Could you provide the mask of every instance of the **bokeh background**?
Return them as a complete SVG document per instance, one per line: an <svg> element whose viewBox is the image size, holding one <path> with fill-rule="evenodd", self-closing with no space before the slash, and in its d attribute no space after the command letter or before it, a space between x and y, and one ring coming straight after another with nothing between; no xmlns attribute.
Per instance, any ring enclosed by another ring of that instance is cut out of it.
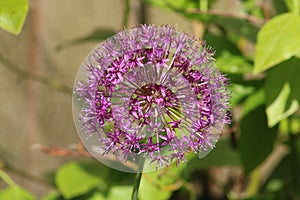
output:
<svg viewBox="0 0 300 200"><path fill-rule="evenodd" d="M232 124L225 129L219 142L214 150L204 159L193 158L179 168L175 167L143 176L140 199L300 199L300 147L299 134L300 130L298 82L300 44L299 40L300 26L299 13L300 1L284 0L136 0L30 0L28 14L20 35L14 35L0 28L0 168L3 173L0 182L0 199L42 199L47 200L70 199L129 199L134 175L115 171L90 158L79 141L72 117L72 89L77 70L90 51L104 39L118 31L145 23L158 25L170 24L181 30L205 39L209 45L215 47L217 67L231 79L232 103ZM22 192L10 191L11 186L4 177L6 175L22 188Z"/></svg>

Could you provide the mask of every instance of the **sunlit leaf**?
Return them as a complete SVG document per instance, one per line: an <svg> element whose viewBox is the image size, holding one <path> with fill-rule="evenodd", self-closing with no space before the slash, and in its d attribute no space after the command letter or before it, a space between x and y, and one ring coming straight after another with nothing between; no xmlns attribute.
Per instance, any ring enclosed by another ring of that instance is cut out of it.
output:
<svg viewBox="0 0 300 200"><path fill-rule="evenodd" d="M300 17L292 13L284 14L275 17L264 25L264 27L259 31L257 39L255 59L254 66L254 73L258 73L263 71L283 61L287 60L298 53L300 50L300 39L299 35L300 31Z"/></svg>
<svg viewBox="0 0 300 200"><path fill-rule="evenodd" d="M268 122L269 126L273 126L280 121L296 112L298 109L300 98L300 89L299 91L300 80L298 76L300 72L300 59L292 58L284 62L273 68L268 72L265 83L266 101L267 108Z"/></svg>
<svg viewBox="0 0 300 200"><path fill-rule="evenodd" d="M59 190L63 195L66 198L71 198L80 195L84 194L89 191L98 186L101 182L101 180L97 177L92 175L83 169L78 163L74 162L69 162L61 167L58 171L55 177L55 182Z"/></svg>
<svg viewBox="0 0 300 200"><path fill-rule="evenodd" d="M161 200L167 200L171 196L171 192L169 191L163 191L163 188L162 190L161 186L156 185L148 181L147 182L148 173L147 175L146 173L141 181L141 187L139 195L141 200L150 200L154 199ZM151 178L150 180L152 180ZM155 178L154 180L156 180Z"/></svg>
<svg viewBox="0 0 300 200"><path fill-rule="evenodd" d="M9 187L5 189L0 191L0 199L3 200L35 200L36 198L34 196L24 189L20 187Z"/></svg>
<svg viewBox="0 0 300 200"><path fill-rule="evenodd" d="M267 119L264 106L261 106L253 110L243 117L240 126L241 136L239 142L239 146L240 150L241 158L246 174L248 174L266 159L268 155L272 152L274 143L277 135L277 127L272 128L268 128L267 123Z"/></svg>
<svg viewBox="0 0 300 200"><path fill-rule="evenodd" d="M295 56L299 59L300 59L300 50Z"/></svg>
<svg viewBox="0 0 300 200"><path fill-rule="evenodd" d="M102 194L98 192L95 192L91 197L86 200L107 200L107 198Z"/></svg>
<svg viewBox="0 0 300 200"><path fill-rule="evenodd" d="M182 186L175 183L178 181L176 177L179 177L179 175L183 169L184 169L185 165L181 165L178 167L173 166L175 165L171 165L170 167L160 171L143 174L140 187L139 196L141 200L153 200L151 199L160 200L165 200L169 199L173 191L177 190Z"/></svg>
<svg viewBox="0 0 300 200"><path fill-rule="evenodd" d="M291 96L299 101L300 101L300 89L299 91L300 81L299 77L300 71L300 59L296 58L291 58L289 60L279 64L279 65L273 68L269 71L267 75L265 84L266 92L266 101L268 105L274 101L276 99L285 83L289 83L291 90Z"/></svg>
<svg viewBox="0 0 300 200"><path fill-rule="evenodd" d="M271 127L275 126L277 123L293 114L298 110L299 106L299 104L297 100L292 100L291 104L289 108L286 108L286 105L291 92L290 86L287 82L283 87L277 98L267 107L266 111L268 118L268 126Z"/></svg>
<svg viewBox="0 0 300 200"><path fill-rule="evenodd" d="M128 199L130 199L129 196L130 198L133 188L130 184L130 186L116 186L112 187L108 196L108 199L110 200L114 200L121 199L119 200L125 199L123 200Z"/></svg>
<svg viewBox="0 0 300 200"><path fill-rule="evenodd" d="M53 192L53 191L49 193L40 200L60 200L62 198L60 194L57 192Z"/></svg>
<svg viewBox="0 0 300 200"><path fill-rule="evenodd" d="M28 4L28 0L0 0L0 27L9 32L15 34L19 34L21 30L25 20L28 10L29 5Z"/></svg>
<svg viewBox="0 0 300 200"><path fill-rule="evenodd" d="M300 117L298 116L291 116L293 117L286 118L280 121L279 126L280 133L287 135L292 133L293 134L298 134L300 131Z"/></svg>

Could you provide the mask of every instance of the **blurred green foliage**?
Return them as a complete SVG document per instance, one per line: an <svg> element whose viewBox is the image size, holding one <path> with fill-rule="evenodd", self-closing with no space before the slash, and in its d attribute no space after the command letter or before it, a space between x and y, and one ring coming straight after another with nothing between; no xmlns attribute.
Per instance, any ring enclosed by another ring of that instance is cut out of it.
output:
<svg viewBox="0 0 300 200"><path fill-rule="evenodd" d="M231 80L233 123L228 129L229 134L225 134L217 144L215 149L206 157L200 160L196 157L191 158L186 164L177 168L173 166L157 172L143 175L139 196L141 200L190 199L232 199L257 200L300 199L300 114L299 110L300 92L300 59L300 0L282 0L267 1L268 7L262 1L250 0L240 0L238 8L234 10L225 10L230 7L226 1L216 0L144 0L148 6L154 6L181 15L190 21L201 24L204 29L203 37L216 51L216 63L220 70L228 76ZM134 175L116 171L93 161L88 162L79 160L66 163L56 172L53 185L56 189L49 193L43 200L60 200L67 199L78 200L129 199L132 188ZM242 169L244 182L240 183L242 196L234 194L234 185L230 179L222 188L218 180L213 180L212 170L227 167ZM100 28L87 36L59 45L58 49L65 48L70 45L79 44L95 40L100 41L114 34L114 30ZM0 199L36 199L29 193L15 184L9 184L10 180L4 180L10 186L0 192ZM0 16L0 26L11 32L18 33L25 17L27 12L21 12L18 19L8 15L7 19L11 19L14 29L5 25ZM270 155L278 150L279 146L286 149L285 153L276 157L276 162L270 162ZM215 194L208 186L219 184L219 195ZM11 12L11 6L0 7L0 15L7 12ZM19 1L17 5L24 10L26 1ZM5 0L0 0L0 5L4 4ZM3 171L1 178L7 177ZM224 4L227 8L223 9Z"/></svg>

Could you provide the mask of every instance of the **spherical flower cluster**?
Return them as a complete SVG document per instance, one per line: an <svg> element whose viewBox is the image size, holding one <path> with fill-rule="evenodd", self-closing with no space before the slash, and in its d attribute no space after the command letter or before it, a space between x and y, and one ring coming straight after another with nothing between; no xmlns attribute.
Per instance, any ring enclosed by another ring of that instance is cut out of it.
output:
<svg viewBox="0 0 300 200"><path fill-rule="evenodd" d="M197 154L201 157L207 154L214 146L222 130L224 124L231 122L227 113L229 106L229 94L226 88L227 80L215 67L213 56L214 51L205 45L204 41L198 40L184 33L176 31L172 26L160 26L144 25L139 27L117 33L114 37L108 39L95 48L81 66L74 89L74 98L78 111L74 116L78 126L79 134L83 142L93 155L103 161L106 156L110 159L114 159L124 164L143 159L150 165L154 165L156 169L167 166L174 161L177 165L186 160L186 155L192 152ZM104 163L111 165L109 161Z"/></svg>

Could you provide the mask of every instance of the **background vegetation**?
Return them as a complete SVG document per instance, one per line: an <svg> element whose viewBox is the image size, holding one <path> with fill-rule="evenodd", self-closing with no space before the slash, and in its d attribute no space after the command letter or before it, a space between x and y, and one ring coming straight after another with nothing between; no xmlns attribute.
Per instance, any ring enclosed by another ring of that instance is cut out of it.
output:
<svg viewBox="0 0 300 200"><path fill-rule="evenodd" d="M0 171L0 199L29 200L33 199L54 200L68 199L77 200L130 199L134 175L113 170L94 160L83 148L80 142L76 143L76 134L71 119L71 98L72 78L65 80L63 74L70 74L74 77L80 62L93 46L123 28L127 28L143 23L151 23L152 18L164 16L163 23L175 23L167 16L176 16L178 28L184 23L190 28L184 29L203 39L216 50L216 63L219 69L231 79L232 103L232 124L225 129L215 149L204 159L193 158L178 168L174 166L154 173L144 174L141 182L140 199L144 200L185 199L214 199L273 200L300 199L300 114L299 110L300 94L300 24L300 0L294 0L131 0L118 0L115 8L102 1L101 8L107 10L106 18L90 20L94 27L99 21L117 17L118 25L96 27L95 31L85 31L85 36L77 35L75 27L71 38L51 43L44 42L42 46L37 45L40 32L38 21L40 16L39 0L0 0L0 25L3 29L0 33L0 77L1 116ZM63 66L55 66L59 59L76 60L77 64L68 71L64 70ZM78 12L68 18L89 26L88 21L84 21L84 12ZM47 70L40 66L41 61L37 59L39 52L53 55L43 57L43 63L47 63ZM60 26L59 21L63 15L56 18L47 18L48 22ZM52 166L52 170L40 172L40 166L46 163ZM73 47L87 50L77 55ZM159 16L154 13L153 8L159 9ZM47 17L47 9L43 9L43 15ZM73 145L69 145L64 141L73 141ZM40 130L44 131L39 135L33 135ZM93 4L82 8L92 8ZM60 27L64 30L72 26ZM86 4L96 2L87 0ZM37 156L42 158L33 162ZM21 34L16 37L9 34ZM64 124L63 128L56 124ZM59 7L60 2L53 6ZM98 7L91 11L97 12Z"/></svg>

